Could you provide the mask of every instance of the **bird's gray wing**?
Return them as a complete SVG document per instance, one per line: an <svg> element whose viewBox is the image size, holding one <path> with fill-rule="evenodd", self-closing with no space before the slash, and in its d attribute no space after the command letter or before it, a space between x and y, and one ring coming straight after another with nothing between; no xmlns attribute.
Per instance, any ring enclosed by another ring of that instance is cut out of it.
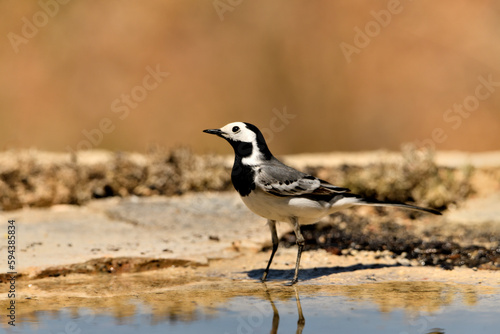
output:
<svg viewBox="0 0 500 334"><path fill-rule="evenodd" d="M277 196L326 195L332 195L349 191L349 189L335 186L325 181L294 169L282 163L276 159L272 159L269 163L263 164L256 169L255 184L264 191L270 194Z"/></svg>

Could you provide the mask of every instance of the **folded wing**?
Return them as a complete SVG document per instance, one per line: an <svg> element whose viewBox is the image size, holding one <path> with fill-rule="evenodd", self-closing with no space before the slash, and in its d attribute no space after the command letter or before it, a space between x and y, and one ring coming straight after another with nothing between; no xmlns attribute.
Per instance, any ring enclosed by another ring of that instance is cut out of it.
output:
<svg viewBox="0 0 500 334"><path fill-rule="evenodd" d="M255 184L267 193L277 196L306 196L310 195L329 196L350 191L349 189L335 186L325 181L294 169L281 163L277 160L273 160L270 164L266 164L259 167L255 176Z"/></svg>

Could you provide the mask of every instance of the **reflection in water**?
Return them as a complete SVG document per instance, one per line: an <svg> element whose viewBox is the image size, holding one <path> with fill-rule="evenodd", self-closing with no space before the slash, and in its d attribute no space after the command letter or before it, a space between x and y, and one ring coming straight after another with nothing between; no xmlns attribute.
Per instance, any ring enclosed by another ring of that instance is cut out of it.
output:
<svg viewBox="0 0 500 334"><path fill-rule="evenodd" d="M268 288L265 282L261 284L265 285L266 299L270 302L273 312L272 328L270 332L271 334L275 334L278 332L278 328L280 319L278 310L272 298ZM296 286L292 286L295 292L296 305L297 304L298 317L296 333L301 334L305 325L305 319L303 315L302 306L301 306L299 294Z"/></svg>
<svg viewBox="0 0 500 334"><path fill-rule="evenodd" d="M304 318L301 305L300 300L297 289L295 286L296 301L297 305L298 313L299 318L297 324L297 329L296 333L302 333L302 331L305 325L305 318Z"/></svg>
<svg viewBox="0 0 500 334"><path fill-rule="evenodd" d="M272 334L276 334L278 330L279 323L279 319L280 319L278 310L275 305L274 301L272 299L268 289L267 290L267 285L266 288L266 296L270 303L273 311L272 328L270 332ZM264 285L266 284L264 283L263 283Z"/></svg>
<svg viewBox="0 0 500 334"><path fill-rule="evenodd" d="M142 314L150 326L176 326L180 324L196 324L207 320L230 321L228 310L236 317L246 315L263 306L259 324L266 327L264 320L267 315L272 323L270 333L277 333L280 325L290 331L289 315L290 306L287 302L295 300L296 333L302 333L305 326L304 310L309 318L315 319L308 324L309 330L317 325L318 314L322 314L329 321L345 321L344 317L358 316L367 308L373 311L373 316L378 317L380 313L398 312L402 310L411 325L412 319L421 319L422 314L436 314L452 305L461 305L463 309L477 305L481 295L493 294L498 301L498 289L485 287L434 282L386 282L355 285L312 285L284 286L280 281L272 281L265 284L249 281L215 280L183 284L176 280L174 285L171 277L163 277L157 273L150 274L87 277L77 276L42 279L29 282L19 281L17 287L17 323L36 323L44 321L49 313L51 318L64 318L68 316L75 319L82 319L82 309L87 311L86 319L100 319L111 316L116 325L132 326ZM439 324L432 321L420 326L426 330ZM8 300L0 298L0 308L6 308ZM351 305L354 309L346 309L345 304ZM304 298L302 306L300 296Z"/></svg>

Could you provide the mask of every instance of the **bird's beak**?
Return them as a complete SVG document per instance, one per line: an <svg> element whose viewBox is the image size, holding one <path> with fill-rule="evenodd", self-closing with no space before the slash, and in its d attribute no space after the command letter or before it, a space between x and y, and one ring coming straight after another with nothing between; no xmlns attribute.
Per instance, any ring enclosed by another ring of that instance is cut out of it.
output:
<svg viewBox="0 0 500 334"><path fill-rule="evenodd" d="M207 129L202 131L205 133L213 134L218 136L222 136L223 132L219 129Z"/></svg>

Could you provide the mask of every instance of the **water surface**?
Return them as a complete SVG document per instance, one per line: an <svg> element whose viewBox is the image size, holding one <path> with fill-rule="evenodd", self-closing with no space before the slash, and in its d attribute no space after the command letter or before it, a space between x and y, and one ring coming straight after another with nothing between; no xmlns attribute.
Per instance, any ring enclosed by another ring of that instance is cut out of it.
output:
<svg viewBox="0 0 500 334"><path fill-rule="evenodd" d="M157 283L118 278L111 281L104 279L107 290L90 285L85 288L86 295L78 296L79 284L69 284L60 288L72 292L69 296L60 295L29 297L18 302L17 324L15 328L2 324L7 333L109 333L113 331L121 333L334 333L497 333L500 325L500 296L498 288L433 282L389 282L354 285L310 285L284 286L283 282L261 283L240 281L206 282L192 283L182 287L161 287L153 292L131 294L138 286ZM88 295L93 288L96 295ZM129 290L128 294L115 292ZM48 286L40 286L38 292Z"/></svg>

